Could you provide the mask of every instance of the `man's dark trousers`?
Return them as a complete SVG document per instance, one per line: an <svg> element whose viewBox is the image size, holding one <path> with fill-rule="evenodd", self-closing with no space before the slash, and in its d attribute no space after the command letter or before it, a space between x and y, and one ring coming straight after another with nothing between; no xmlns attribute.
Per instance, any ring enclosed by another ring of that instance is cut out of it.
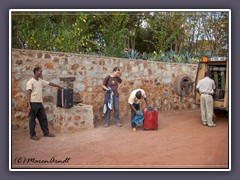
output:
<svg viewBox="0 0 240 180"><path fill-rule="evenodd" d="M36 120L35 119L37 118L39 122L41 128L44 134L45 135L49 133L48 124L48 122L44 107L43 107L42 103L38 103L32 102L31 104L30 102L31 108L31 112L29 114L29 125L30 133L30 137L32 137L36 135L35 128L36 124Z"/></svg>

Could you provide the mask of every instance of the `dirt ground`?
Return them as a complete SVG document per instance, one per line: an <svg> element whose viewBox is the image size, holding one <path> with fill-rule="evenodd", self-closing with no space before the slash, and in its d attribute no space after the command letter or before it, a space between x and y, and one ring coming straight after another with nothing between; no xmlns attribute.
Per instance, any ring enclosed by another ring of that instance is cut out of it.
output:
<svg viewBox="0 0 240 180"><path fill-rule="evenodd" d="M97 125L95 129L91 130L85 130L71 134L55 133L57 137L51 138L47 137L43 137L39 127L37 127L37 134L41 139L38 141L34 141L29 138L28 130L16 130L12 131L12 140L10 140L12 147L11 157L12 157L11 167L14 169L27 168L69 168L73 169L78 168L155 168L163 169L168 168L223 168L221 169L229 168L229 147L228 138L229 132L228 118L219 118L213 117L217 127L209 127L201 125L200 116L200 109L195 110L159 112L159 130L144 130L139 127L136 133L131 131L129 119L122 119L123 127L118 127L113 123L107 128L103 128L103 122Z"/></svg>

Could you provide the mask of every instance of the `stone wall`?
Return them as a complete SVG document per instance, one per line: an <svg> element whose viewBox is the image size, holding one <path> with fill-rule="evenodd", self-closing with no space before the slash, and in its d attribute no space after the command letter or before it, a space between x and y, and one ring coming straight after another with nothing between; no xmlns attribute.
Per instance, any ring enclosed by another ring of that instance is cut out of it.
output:
<svg viewBox="0 0 240 180"><path fill-rule="evenodd" d="M93 115L93 110L92 105L78 104L79 105L75 105L71 108L67 108L67 109L54 106L53 109L53 113L54 117L53 122L53 128L60 132L67 133L71 133L76 132L81 129L90 129L94 128Z"/></svg>
<svg viewBox="0 0 240 180"><path fill-rule="evenodd" d="M105 121L102 112L104 93L101 86L103 78L105 78L112 70L116 66L120 67L121 71L121 78L123 79L123 83L120 89L120 118L130 118L130 113L129 106L127 102L130 92L136 88L141 88L145 90L150 104L160 110L158 111L166 111L174 109L188 109L193 107L193 97L186 97L181 100L179 96L173 92L173 82L178 75L187 74L194 80L197 72L197 65L159 62L140 60L133 60L110 57L85 55L68 53L16 49L12 49L12 67L12 122L13 128L26 127L28 122L26 107L27 103L26 94L26 83L33 75L33 69L36 65L42 67L43 71L43 79L57 84L66 85L59 79L63 77L74 77L76 78L73 84L74 91L80 93L84 104L93 105L94 121ZM46 86L43 91L44 99L44 103L49 121L55 120L53 110L56 106L57 88Z"/></svg>

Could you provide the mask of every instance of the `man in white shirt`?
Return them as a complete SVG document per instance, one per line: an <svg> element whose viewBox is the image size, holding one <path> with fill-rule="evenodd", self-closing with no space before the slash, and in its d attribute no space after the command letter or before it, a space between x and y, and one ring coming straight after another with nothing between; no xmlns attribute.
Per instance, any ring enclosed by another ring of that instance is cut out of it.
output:
<svg viewBox="0 0 240 180"><path fill-rule="evenodd" d="M64 88L60 86L49 82L42 79L42 69L39 67L35 67L33 71L34 72L34 76L27 82L27 105L29 116L29 122L30 138L33 140L39 140L39 138L36 134L35 129L36 123L35 119L38 118L39 122L40 125L45 137L55 137L55 135L49 132L48 126L48 122L46 114L44 108L42 104L43 103L42 90L42 86L45 85L49 85L55 87L62 88Z"/></svg>
<svg viewBox="0 0 240 180"><path fill-rule="evenodd" d="M213 113L213 97L215 87L215 83L214 80L210 79L210 72L208 71L206 72L205 73L205 78L201 79L198 83L196 87L197 92L199 92L201 97L200 96L200 100L201 116L203 125L207 125L210 127L214 127L217 125L212 121Z"/></svg>
<svg viewBox="0 0 240 180"><path fill-rule="evenodd" d="M136 114L140 114L138 112L139 109L140 111L140 106L141 98L143 97L145 102L148 108L148 105L149 107L146 95L144 90L140 89L136 89L132 91L128 100L128 102L130 106L131 110L131 122L132 122L132 120ZM134 123L131 123L131 126L133 131L136 131L136 124Z"/></svg>

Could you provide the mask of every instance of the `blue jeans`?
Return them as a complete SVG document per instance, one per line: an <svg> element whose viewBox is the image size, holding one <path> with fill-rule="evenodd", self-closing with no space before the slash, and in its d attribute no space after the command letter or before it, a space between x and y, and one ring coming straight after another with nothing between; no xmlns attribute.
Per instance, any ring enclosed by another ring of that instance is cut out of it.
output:
<svg viewBox="0 0 240 180"><path fill-rule="evenodd" d="M115 123L118 123L120 121L119 118L119 96L113 96L113 103L114 115ZM104 116L105 116L105 123L108 124L109 124L110 120L110 115L111 111L108 109Z"/></svg>

